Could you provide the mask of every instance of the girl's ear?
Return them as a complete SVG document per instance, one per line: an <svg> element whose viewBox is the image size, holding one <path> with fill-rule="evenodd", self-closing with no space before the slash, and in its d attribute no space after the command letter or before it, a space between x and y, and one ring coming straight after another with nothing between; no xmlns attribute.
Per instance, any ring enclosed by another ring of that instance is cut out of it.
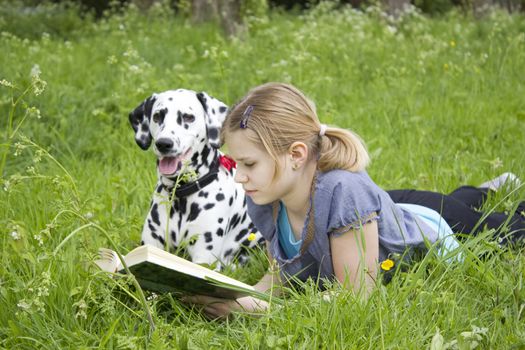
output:
<svg viewBox="0 0 525 350"><path fill-rule="evenodd" d="M289 155L291 156L291 160L294 162L299 163L303 163L307 161L308 157L308 147L305 143L296 141L298 142L291 143L293 144L289 147Z"/></svg>

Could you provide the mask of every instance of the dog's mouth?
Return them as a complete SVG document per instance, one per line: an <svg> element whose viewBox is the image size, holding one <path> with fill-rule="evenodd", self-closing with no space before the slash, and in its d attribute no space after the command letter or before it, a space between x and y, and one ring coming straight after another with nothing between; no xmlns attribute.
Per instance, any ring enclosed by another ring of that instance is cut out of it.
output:
<svg viewBox="0 0 525 350"><path fill-rule="evenodd" d="M190 149L181 155L176 157L167 156L160 159L158 168L162 176L171 176L175 174L182 169L183 162L190 152Z"/></svg>

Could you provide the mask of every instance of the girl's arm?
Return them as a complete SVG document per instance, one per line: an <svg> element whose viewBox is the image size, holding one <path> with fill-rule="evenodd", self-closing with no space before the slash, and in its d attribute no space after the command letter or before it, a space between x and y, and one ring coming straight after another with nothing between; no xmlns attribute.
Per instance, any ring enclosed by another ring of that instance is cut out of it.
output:
<svg viewBox="0 0 525 350"><path fill-rule="evenodd" d="M183 298L185 302L189 302L195 304L202 305L204 312L212 318L225 318L234 311L238 311L250 313L259 313L264 311L268 308L269 304L266 302L257 298L249 296L236 299L236 300L225 299L199 295L188 297ZM279 272L273 268L273 258L269 250L267 252L270 263L270 267L268 271L254 287L256 291L263 292L271 291L273 295L280 292L281 281L279 277ZM268 248L270 242L266 242Z"/></svg>
<svg viewBox="0 0 525 350"><path fill-rule="evenodd" d="M363 225L361 229L352 229L341 235L330 235L330 242L333 267L336 278L345 288L351 289L357 293L363 290L366 296L374 286L377 273L377 268L379 253L379 245L377 221L374 220Z"/></svg>

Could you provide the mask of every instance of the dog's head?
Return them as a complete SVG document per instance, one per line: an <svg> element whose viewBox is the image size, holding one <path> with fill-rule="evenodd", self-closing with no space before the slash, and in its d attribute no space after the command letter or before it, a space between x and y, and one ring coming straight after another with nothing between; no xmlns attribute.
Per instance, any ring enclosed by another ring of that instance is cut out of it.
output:
<svg viewBox="0 0 525 350"><path fill-rule="evenodd" d="M220 131L227 112L227 106L223 103L204 92L197 93L191 90L179 89L151 95L129 114L129 120L135 132L135 140L139 147L146 151L153 142L153 149L159 160L159 170L162 176L171 177L179 171L184 160L189 160L195 153L200 152L207 146L215 148L220 148Z"/></svg>

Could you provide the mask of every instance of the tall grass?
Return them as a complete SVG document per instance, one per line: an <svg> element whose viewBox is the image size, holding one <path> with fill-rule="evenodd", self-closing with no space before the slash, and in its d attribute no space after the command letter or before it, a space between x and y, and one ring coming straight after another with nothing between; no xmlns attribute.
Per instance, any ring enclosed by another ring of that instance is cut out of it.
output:
<svg viewBox="0 0 525 350"><path fill-rule="evenodd" d="M486 239L490 232L465 242L466 258L462 264L446 264L432 256L395 277L389 285L378 287L365 303L334 286L332 298L323 298L312 283L290 291L284 305L258 318L239 315L227 322L209 321L168 294L149 300L145 309L129 280L112 280L94 268L92 261L97 248L114 242L123 253L137 244L155 180L153 156L136 148L126 115L151 93L179 87L205 91L230 105L252 86L269 81L292 82L315 101L322 121L353 129L365 139L373 159L369 172L374 180L386 189L409 187L447 192L462 184L478 184L506 170L524 177L525 84L525 19L520 16L495 13L479 21L452 13L445 17L429 19L413 11L395 21L373 8L365 12L333 8L326 2L306 13L294 16L273 12L268 21L258 21L242 39L226 40L213 24L195 26L160 7L143 16L133 9L98 22L66 16L76 29L66 28L46 17L50 30L35 38L34 29L6 18L0 20L2 53L0 60L1 157L5 156L0 193L0 348L44 348L193 348L373 348L525 348L525 260L522 251L504 251ZM523 188L513 192L501 192L491 198L486 207L509 211L525 196ZM235 271L236 276L252 284L264 271L264 259L256 260L247 270ZM156 326L152 333L146 314L149 310ZM91 222L90 226L66 239L72 232Z"/></svg>

